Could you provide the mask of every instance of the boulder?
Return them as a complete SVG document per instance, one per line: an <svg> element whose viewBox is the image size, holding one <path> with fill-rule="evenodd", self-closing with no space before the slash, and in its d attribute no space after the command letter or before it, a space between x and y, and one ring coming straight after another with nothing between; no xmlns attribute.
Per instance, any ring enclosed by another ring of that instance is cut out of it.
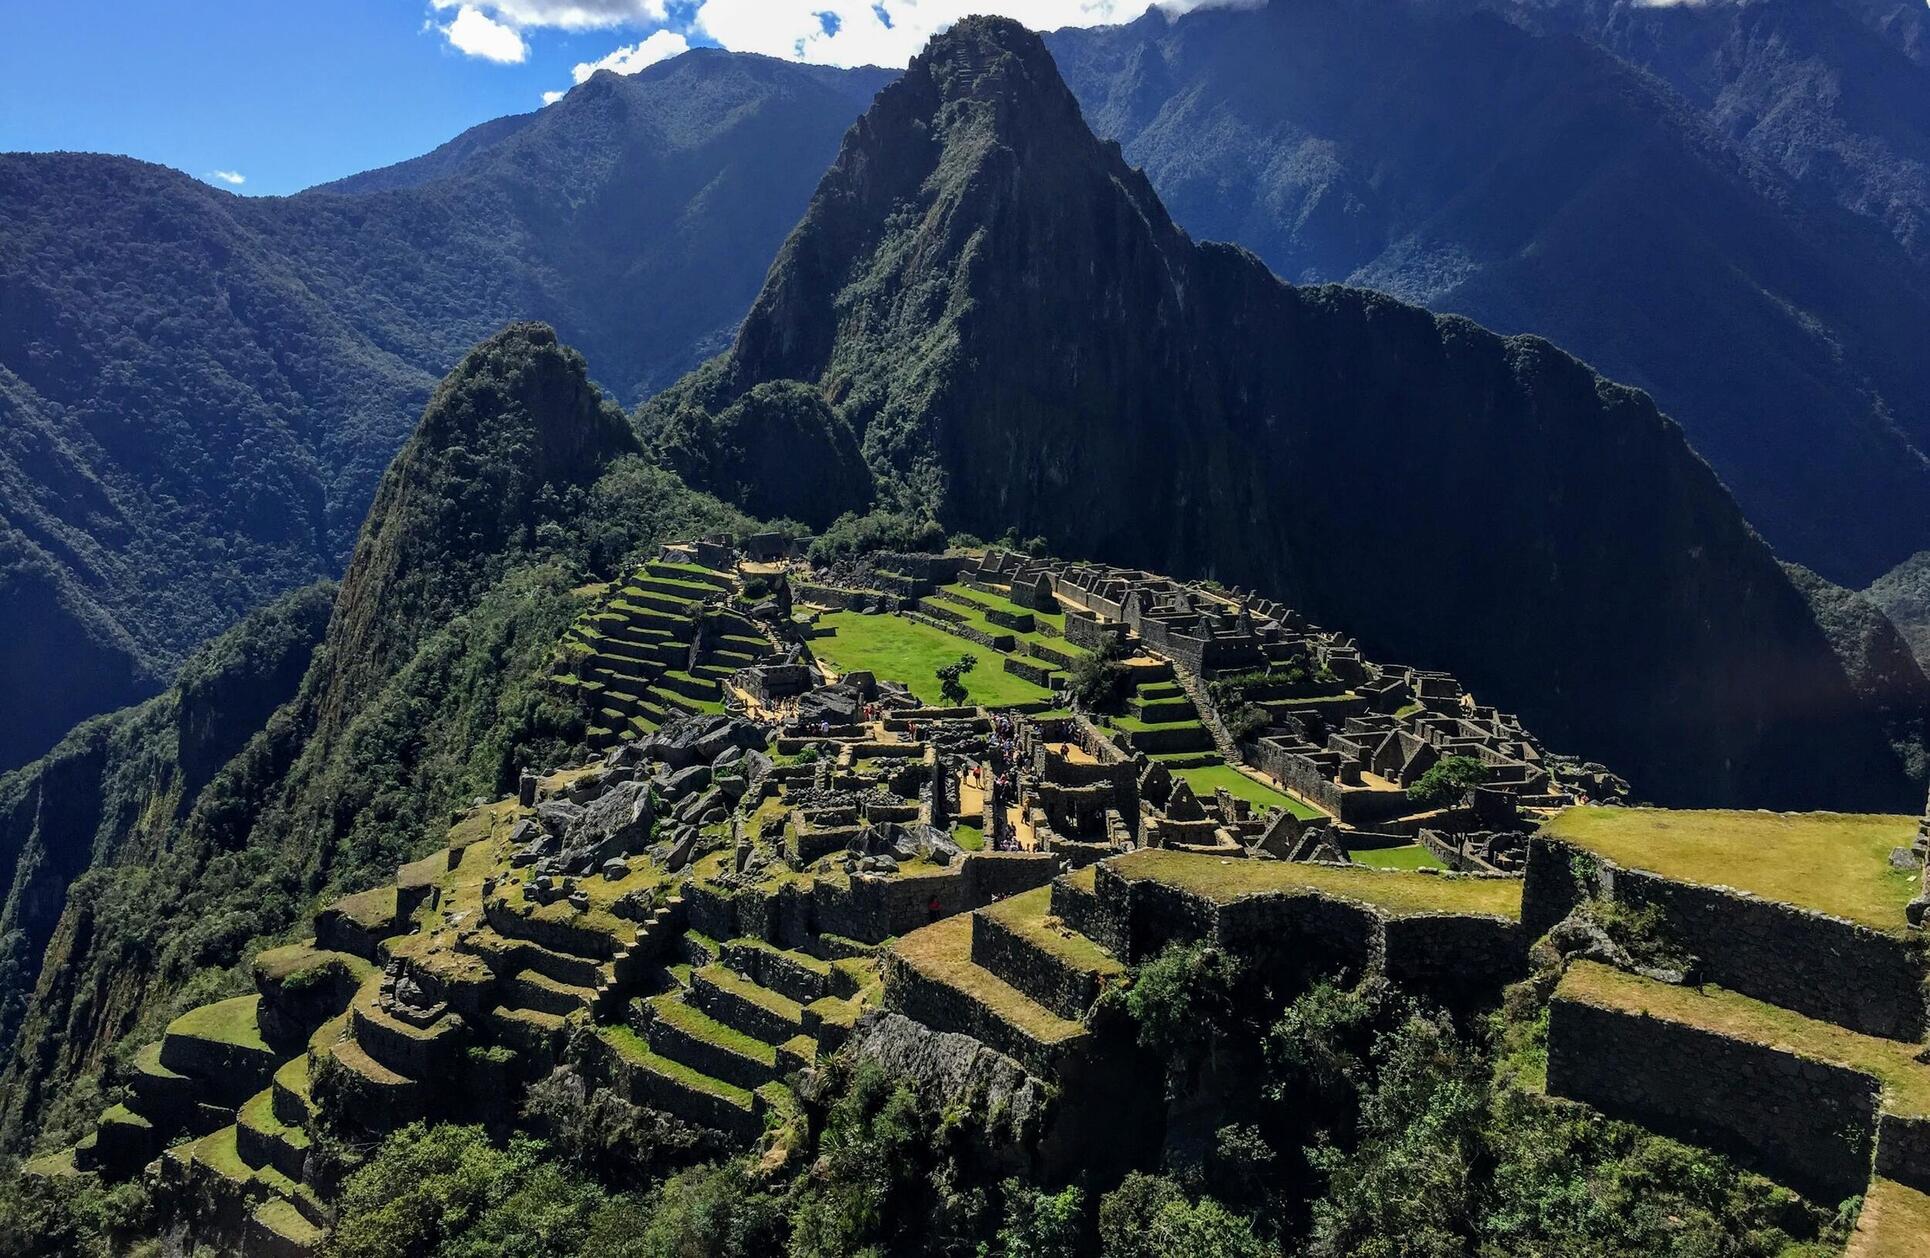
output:
<svg viewBox="0 0 1930 1258"><path fill-rule="evenodd" d="M809 727L827 721L834 726L856 724L861 703L856 689L842 685L821 688L806 694L799 699L797 720L804 726Z"/></svg>
<svg viewBox="0 0 1930 1258"><path fill-rule="evenodd" d="M708 765L694 764L676 771L661 780L659 790L667 802L675 804L702 790L710 784L713 775Z"/></svg>
<svg viewBox="0 0 1930 1258"><path fill-rule="evenodd" d="M582 815L584 810L581 805L562 800L548 800L536 806L536 820L552 835L561 837L566 834Z"/></svg>

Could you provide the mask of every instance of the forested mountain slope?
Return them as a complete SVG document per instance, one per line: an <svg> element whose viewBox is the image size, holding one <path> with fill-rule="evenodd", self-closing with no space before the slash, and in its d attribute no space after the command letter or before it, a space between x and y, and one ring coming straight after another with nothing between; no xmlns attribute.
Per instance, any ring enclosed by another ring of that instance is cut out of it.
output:
<svg viewBox="0 0 1930 1258"><path fill-rule="evenodd" d="M546 318L589 352L597 378L627 402L665 384L725 344L844 129L887 76L701 50L628 78L604 72L541 113L485 124L424 158L288 198L240 198L156 165L87 154L0 155L0 604L0 685L12 718L0 729L0 767L16 765L49 747L75 721L155 691L195 646L280 592L339 571L374 488L436 380L471 346L512 318Z"/></svg>
<svg viewBox="0 0 1930 1258"><path fill-rule="evenodd" d="M6 878L0 964L0 1145L59 1134L61 1114L45 1108L85 1076L116 1043L230 982L250 946L290 928L324 890L368 886L441 834L453 803L513 788L515 767L560 756L582 738L580 714L539 684L562 632L585 603L579 584L654 539L743 524L742 516L696 494L637 457L632 429L547 326L513 325L476 348L438 389L382 484L337 597L310 591L244 622L189 665L174 688L141 706L85 725L51 754L0 779L0 877Z"/></svg>
<svg viewBox="0 0 1930 1258"><path fill-rule="evenodd" d="M1403 0L1275 0L1050 36L1049 45L1097 134L1118 139L1190 234L1244 244L1287 280L1360 283L1510 333L1541 334L1615 379L1646 389L1680 424L1778 554L1857 587L1930 542L1930 364L1915 346L1930 318L1930 275L1921 264L1918 158L1930 77L1835 0L1665 6L1561 0L1524 4ZM1797 56L1778 26L1836 32Z"/></svg>
<svg viewBox="0 0 1930 1258"><path fill-rule="evenodd" d="M1650 799L1779 807L1916 808L1921 795L1851 686L1805 602L1706 465L1644 395L1607 382L1542 340L1509 338L1357 289L1287 286L1238 248L1195 244L1173 224L1146 179L1090 133L1040 39L1009 22L967 22L933 45L852 129L728 354L649 404L645 423L671 445L744 439L742 401L785 380L808 382L823 398L820 447L835 450L842 425L859 434L880 503L984 535L1043 535L1057 551L1262 588L1358 635L1374 654L1448 668L1561 744L1615 765ZM700 483L739 496L748 491L726 477ZM843 504L859 510L874 500L866 488Z"/></svg>

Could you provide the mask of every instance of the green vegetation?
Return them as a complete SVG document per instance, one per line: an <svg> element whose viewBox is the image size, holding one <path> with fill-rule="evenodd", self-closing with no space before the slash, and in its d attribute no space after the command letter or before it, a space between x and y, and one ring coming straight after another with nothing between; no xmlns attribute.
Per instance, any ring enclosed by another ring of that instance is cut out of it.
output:
<svg viewBox="0 0 1930 1258"><path fill-rule="evenodd" d="M257 1021L257 1010L260 998L255 995L243 995L195 1008L173 1021L168 1028L169 1035L231 1045L266 1053L269 1049L261 1036Z"/></svg>
<svg viewBox="0 0 1930 1258"><path fill-rule="evenodd" d="M812 638L810 645L813 653L839 671L868 670L883 678L902 679L921 701L937 707L946 701L936 677L937 670L957 661L961 639L934 628L894 615L868 615L852 612L836 612L821 617L820 626L831 631L831 636ZM1051 692L1011 674L988 667L974 676L972 701L992 708L1051 699Z"/></svg>
<svg viewBox="0 0 1930 1258"><path fill-rule="evenodd" d="M1397 916L1435 912L1477 913L1519 920L1522 882L1512 879L1489 879L1283 862L1228 861L1213 857L1160 849L1138 850L1115 860L1111 868L1127 879L1151 878L1222 903L1248 895L1272 891L1315 891L1362 903Z"/></svg>
<svg viewBox="0 0 1930 1258"><path fill-rule="evenodd" d="M1891 849L1911 843L1917 818L1877 814L1774 814L1762 812L1674 810L1584 807L1568 809L1549 822L1543 832L1600 855L1624 867L1645 870L1690 883L1728 886L1895 933L1904 930L1903 908L1916 893L1916 878L1888 865Z"/></svg>
<svg viewBox="0 0 1930 1258"><path fill-rule="evenodd" d="M879 510L863 515L848 512L837 519L810 543L809 556L813 564L823 565L877 551L921 551L942 550L946 543L945 531L929 515Z"/></svg>
<svg viewBox="0 0 1930 1258"><path fill-rule="evenodd" d="M1261 808L1282 808L1303 820L1325 819L1326 813L1250 777L1233 766L1219 764L1175 771L1175 776L1187 782L1198 796L1209 798L1216 789L1222 789Z"/></svg>
<svg viewBox="0 0 1930 1258"><path fill-rule="evenodd" d="M1129 688L1130 673L1118 662L1120 652L1116 645L1109 645L1104 651L1088 654L1077 660L1068 674L1068 693L1078 706L1088 712L1112 711L1124 698Z"/></svg>
<svg viewBox="0 0 1930 1258"><path fill-rule="evenodd" d="M1053 1014L970 960L971 916L961 913L903 937L892 948L897 959L979 1002L1022 1033L1043 1044L1055 1044L1083 1034L1081 1026Z"/></svg>
<svg viewBox="0 0 1930 1258"><path fill-rule="evenodd" d="M1410 798L1433 807L1440 808L1466 804L1471 799L1476 788L1486 781L1489 771L1479 759L1467 756L1447 756L1423 772L1420 777L1405 789Z"/></svg>
<svg viewBox="0 0 1930 1258"><path fill-rule="evenodd" d="M1395 847L1358 850L1349 855L1355 863L1374 868L1399 870L1442 869L1447 868L1430 850L1418 843Z"/></svg>
<svg viewBox="0 0 1930 1258"><path fill-rule="evenodd" d="M966 652L953 662L935 670L935 675L940 684L941 697L950 706L963 706L968 696L963 678L975 668L978 661L975 655Z"/></svg>

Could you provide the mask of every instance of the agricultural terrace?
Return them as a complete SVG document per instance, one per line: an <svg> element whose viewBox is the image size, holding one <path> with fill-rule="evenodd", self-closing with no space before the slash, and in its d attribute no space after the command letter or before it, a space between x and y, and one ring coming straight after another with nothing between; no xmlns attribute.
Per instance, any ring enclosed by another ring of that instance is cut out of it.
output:
<svg viewBox="0 0 1930 1258"><path fill-rule="evenodd" d="M1741 1041L1778 1048L1812 1060L1843 1065L1875 1077L1883 1085L1886 1105L1891 1111L1911 1115L1930 1114L1930 1067L1916 1060L1922 1044L1868 1036L1709 984L1699 988L1663 983L1593 962L1577 961L1569 965L1556 996L1622 1012L1633 1012L1683 1024Z"/></svg>
<svg viewBox="0 0 1930 1258"><path fill-rule="evenodd" d="M1843 918L1886 932L1905 930L1904 908L1919 889L1919 873L1894 870L1888 860L1893 849L1910 846L1918 818L1883 814L1774 814L1763 812L1576 807L1557 815L1542 829L1545 834L1591 851L1625 868L1645 870L1681 882L1726 887Z"/></svg>
<svg viewBox="0 0 1930 1258"><path fill-rule="evenodd" d="M1109 867L1128 880L1148 879L1171 885L1223 904L1252 894L1311 892L1368 905L1395 917L1447 912L1520 919L1522 882L1511 878L1487 878L1349 866L1234 859L1162 849L1140 849L1114 859Z"/></svg>

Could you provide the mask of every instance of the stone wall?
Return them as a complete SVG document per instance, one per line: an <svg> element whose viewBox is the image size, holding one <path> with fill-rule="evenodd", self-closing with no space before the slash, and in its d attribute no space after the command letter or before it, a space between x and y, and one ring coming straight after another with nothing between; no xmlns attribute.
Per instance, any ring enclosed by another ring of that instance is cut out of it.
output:
<svg viewBox="0 0 1930 1258"><path fill-rule="evenodd" d="M802 891L796 882L772 889L754 887L731 890L695 881L685 885L689 928L719 941L742 937L761 939L784 948L810 951L817 935L827 933L866 943L876 943L935 921L1047 883L1056 871L1056 860L1048 853L965 853L951 868L936 872L887 876L857 875L846 884L819 878ZM940 906L934 915L930 905L934 899Z"/></svg>
<svg viewBox="0 0 1930 1258"><path fill-rule="evenodd" d="M1912 1116L1884 1113L1878 1120L1875 1166L1876 1174L1930 1193L1930 1117Z"/></svg>
<svg viewBox="0 0 1930 1258"><path fill-rule="evenodd" d="M1174 941L1210 941L1271 970L1281 982L1300 982L1334 975L1351 976L1383 968L1392 980L1453 1003L1490 1001L1505 985L1525 975L1528 937L1517 922L1498 917L1447 913L1391 917L1371 907L1311 891L1252 894L1221 904L1153 879L1128 880L1102 864L1095 871L1095 892L1090 899L1068 887L1055 888L1054 911L1115 955L1134 962L1143 961Z"/></svg>
<svg viewBox="0 0 1930 1258"><path fill-rule="evenodd" d="M1537 835L1530 843L1522 917L1531 937L1538 937L1596 890L1632 906L1656 905L1662 912L1670 939L1699 958L1705 980L1779 1006L1871 1035L1914 1041L1925 1036L1925 955L1908 940L1843 920L1733 890L1677 882L1641 871L1628 870L1564 842Z"/></svg>
<svg viewBox="0 0 1930 1258"><path fill-rule="evenodd" d="M1685 1141L1717 1149L1822 1202L1833 1202L1863 1191L1868 1182L1878 1099L1875 1079L1847 1068L1804 1060L1766 1046L1753 1045L1669 1021L1558 998L1550 1005L1547 1090Z"/></svg>
<svg viewBox="0 0 1930 1258"><path fill-rule="evenodd" d="M1016 639L1010 634L990 634L971 625L935 616L922 611L906 611L901 614L906 618L995 651L1006 652L1015 649Z"/></svg>

